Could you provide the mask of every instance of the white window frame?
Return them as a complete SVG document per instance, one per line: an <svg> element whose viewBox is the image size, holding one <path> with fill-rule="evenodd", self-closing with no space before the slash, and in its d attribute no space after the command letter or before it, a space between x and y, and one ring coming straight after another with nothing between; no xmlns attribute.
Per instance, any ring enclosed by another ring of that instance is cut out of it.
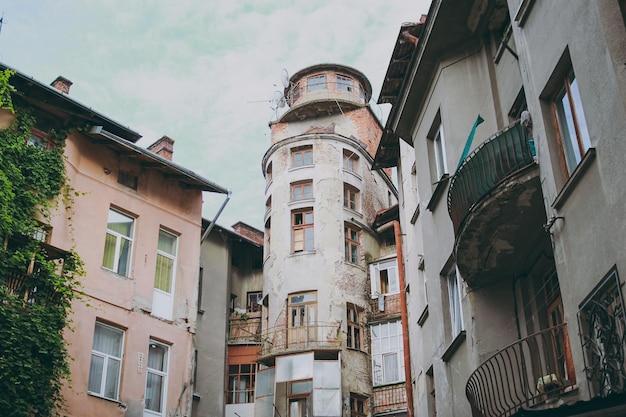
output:
<svg viewBox="0 0 626 417"><path fill-rule="evenodd" d="M114 236L116 240L112 269L104 265L104 259L103 260L103 268L110 270L122 276L129 276L132 263L132 256L134 239L135 225L135 218L118 210L111 208L109 208L107 220L107 229L106 234L109 235ZM111 216L113 213L131 220L132 224L130 234L129 236L125 235L108 228L111 221ZM128 258L126 268L123 272L119 270L120 265L119 265L121 246L123 240L129 241ZM104 252L102 257L104 258Z"/></svg>
<svg viewBox="0 0 626 417"><path fill-rule="evenodd" d="M156 316L171 320L173 317L173 304L176 281L177 257L178 248L179 244L177 235L161 227L159 230L159 240L162 233L170 236L174 238L174 253L169 253L158 248L158 241L157 244L157 252L155 268L155 273L153 287L152 314ZM171 274L169 279L170 283L169 287L169 291L156 287L156 281L158 268L157 267L160 257L168 259L172 261Z"/></svg>
<svg viewBox="0 0 626 417"><path fill-rule="evenodd" d="M446 158L445 147L445 143L443 131L443 125L440 123L438 128L433 138L432 137L434 152L435 164L437 179L438 182L444 175L448 173Z"/></svg>
<svg viewBox="0 0 626 417"><path fill-rule="evenodd" d="M455 338L464 330L464 326L462 310L462 296L461 292L462 284L460 273L456 264L455 263L446 276L448 292L451 330L453 339Z"/></svg>
<svg viewBox="0 0 626 417"><path fill-rule="evenodd" d="M119 333L121 337L120 346L120 352L118 357L95 349L92 341L92 347L90 369L90 373L88 381L88 385L91 378L91 371L93 364L93 357L95 356L103 359L102 370L101 369L102 374L100 382L100 389L98 392L90 390L87 391L93 395L117 401L119 397L119 393L123 360L125 331L116 327L112 326L96 321L94 328L94 340L98 328L105 328ZM109 362L116 361L119 363L119 368L117 376L115 380L116 387L114 395L111 397L106 395L107 388L106 385L109 378Z"/></svg>
<svg viewBox="0 0 626 417"><path fill-rule="evenodd" d="M168 378L170 354L170 346L152 339L150 338L148 348L148 359L146 363L146 379L145 392L144 396L147 396L148 388L148 377L150 374L162 377L161 394L160 392L161 400L159 404L160 408L160 411L148 409L144 400L144 416L165 416L167 408ZM165 371L149 367L150 359L150 350L152 345L166 348Z"/></svg>
<svg viewBox="0 0 626 417"><path fill-rule="evenodd" d="M370 264L371 292L371 298L373 299L378 298L379 295L388 295L400 293L400 287L397 264L397 258L389 258L387 259L381 260L375 263ZM387 292L383 293L380 285L381 271L387 271L388 285ZM393 270L393 274L389 272Z"/></svg>
<svg viewBox="0 0 626 417"><path fill-rule="evenodd" d="M336 90L339 91L352 92L354 87L353 86L353 80L352 78L337 74L336 77Z"/></svg>
<svg viewBox="0 0 626 417"><path fill-rule="evenodd" d="M370 325L372 353L372 380L373 386L377 386L401 382L405 381L402 327L400 320L374 324ZM395 367L393 371L385 366L390 363ZM397 373L397 379L391 378L394 373Z"/></svg>

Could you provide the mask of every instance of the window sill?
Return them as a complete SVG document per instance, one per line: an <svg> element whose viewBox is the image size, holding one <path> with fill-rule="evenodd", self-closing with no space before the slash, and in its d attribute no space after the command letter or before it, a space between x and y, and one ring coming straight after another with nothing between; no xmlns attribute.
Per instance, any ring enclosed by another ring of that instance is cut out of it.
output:
<svg viewBox="0 0 626 417"><path fill-rule="evenodd" d="M466 331L462 330L455 338L452 342L448 347L442 356L442 361L447 362L451 359L454 354L462 344L466 338Z"/></svg>
<svg viewBox="0 0 626 417"><path fill-rule="evenodd" d="M444 192L443 192L447 185L450 179L449 174L443 174L440 180L436 182L436 186L433 192L430 200L427 206L427 210L433 212L437 204Z"/></svg>
<svg viewBox="0 0 626 417"><path fill-rule="evenodd" d="M307 164L309 165L293 166L288 169L289 172L298 170L303 169L311 168L315 166L314 164Z"/></svg>
<svg viewBox="0 0 626 417"><path fill-rule="evenodd" d="M292 207L293 206L298 206L300 205L305 206L309 206L315 202L315 198L302 198L304 199L295 200L291 200L288 202L288 206Z"/></svg>
<svg viewBox="0 0 626 417"><path fill-rule="evenodd" d="M405 384L405 381L395 381L397 382L392 382L379 385L374 385L373 388L374 390L387 387L394 386L398 385Z"/></svg>
<svg viewBox="0 0 626 417"><path fill-rule="evenodd" d="M345 206L343 206L344 210L348 212L361 218L363 217L363 214L360 212Z"/></svg>
<svg viewBox="0 0 626 417"><path fill-rule="evenodd" d="M122 406L123 404L121 401L104 397L98 394L88 391L87 390L87 395L92 397L100 399L113 403L118 404L118 406Z"/></svg>
<svg viewBox="0 0 626 417"><path fill-rule="evenodd" d="M421 327L423 326L425 322L429 315L429 310L428 305L426 305L420 316L417 321L417 324Z"/></svg>
<svg viewBox="0 0 626 417"><path fill-rule="evenodd" d="M314 250L310 251L306 251L292 252L289 256L291 257L302 256L314 254L317 252Z"/></svg>
<svg viewBox="0 0 626 417"><path fill-rule="evenodd" d="M411 218L410 222L411 224L415 224L420 214L420 207L419 203L418 203L414 212Z"/></svg>
<svg viewBox="0 0 626 417"><path fill-rule="evenodd" d="M552 204L553 209L557 209L561 208L571 194L594 160L596 156L596 152L595 148L589 148L574 171L573 172L557 196Z"/></svg>
<svg viewBox="0 0 626 417"><path fill-rule="evenodd" d="M192 397L194 401L198 401L201 400L202 397L197 393L194 392L192 395Z"/></svg>
<svg viewBox="0 0 626 417"><path fill-rule="evenodd" d="M346 265L348 265L352 267L355 267L363 271L366 271L366 268L360 264L358 263L356 263L350 262L344 259L343 262Z"/></svg>
<svg viewBox="0 0 626 417"><path fill-rule="evenodd" d="M344 173L354 177L360 181L362 181L362 177L356 173L352 171L345 169L343 169L343 171Z"/></svg>

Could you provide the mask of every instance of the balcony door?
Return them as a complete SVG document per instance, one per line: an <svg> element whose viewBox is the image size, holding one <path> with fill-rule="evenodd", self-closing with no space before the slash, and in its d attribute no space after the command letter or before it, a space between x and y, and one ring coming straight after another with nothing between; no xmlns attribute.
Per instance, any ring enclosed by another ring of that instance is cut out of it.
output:
<svg viewBox="0 0 626 417"><path fill-rule="evenodd" d="M289 316L288 339L288 346L293 348L296 347L306 347L309 343L317 340L317 328L316 324L317 306L317 301L316 292L290 294L288 305Z"/></svg>

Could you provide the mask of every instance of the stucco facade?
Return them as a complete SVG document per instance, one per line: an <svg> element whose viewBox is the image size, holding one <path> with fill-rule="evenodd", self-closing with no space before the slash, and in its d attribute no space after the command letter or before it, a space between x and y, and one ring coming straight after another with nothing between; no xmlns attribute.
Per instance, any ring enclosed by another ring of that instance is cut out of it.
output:
<svg viewBox="0 0 626 417"><path fill-rule="evenodd" d="M416 379L414 390L417 415L476 416L526 415L524 409L540 410L561 407L562 415L578 415L585 406L597 416L624 411L608 409L624 387L618 382L626 373L623 365L599 371L598 362L623 357L622 272L626 258L620 238L624 232L624 223L616 220L625 203L618 182L625 178L616 156L623 154L625 67L624 2L568 1L449 2L433 1L427 19L401 30L396 48L407 39L402 30L411 30L418 40L413 44L410 63L400 68L392 57L387 79L400 75L401 85L386 81L380 101L394 104L374 163L379 167L397 166L407 279L412 287L408 297L411 332L412 369ZM585 405L588 399L611 397Z"/></svg>
<svg viewBox="0 0 626 417"><path fill-rule="evenodd" d="M29 107L40 121L46 120L48 127L75 126L64 140L64 152L68 182L74 196L70 207L65 207L62 201L46 222L48 244L66 250L75 249L84 263L85 276L81 278L82 296L73 303L72 328L65 333L71 364L71 383L63 391L68 416L190 416L191 411L197 290L200 250L202 191L228 193L224 189L175 164L167 156L160 156L133 144L141 136L74 101L67 95L69 91L60 92L18 73L11 80L17 91L29 99L16 98L16 105ZM41 144L48 140L46 128L36 124L33 134ZM174 142L168 138L167 148L171 151Z"/></svg>

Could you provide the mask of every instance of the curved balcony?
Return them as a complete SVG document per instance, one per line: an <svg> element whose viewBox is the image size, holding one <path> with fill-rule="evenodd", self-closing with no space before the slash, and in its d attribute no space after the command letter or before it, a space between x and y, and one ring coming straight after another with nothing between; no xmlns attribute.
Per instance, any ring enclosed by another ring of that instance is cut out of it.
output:
<svg viewBox="0 0 626 417"><path fill-rule="evenodd" d="M507 277L524 266L519 263L532 248L536 247L544 232L542 226L545 222L545 213L539 178L539 171L523 126L516 122L486 140L466 158L451 179L448 195L448 211L453 224L456 238L455 253L458 267L470 287L477 288Z"/></svg>
<svg viewBox="0 0 626 417"><path fill-rule="evenodd" d="M265 330L261 335L261 350L259 356L260 361L264 358L282 354L313 350L337 350L341 348L342 344L342 336L340 323L313 322L305 325L294 327L279 326Z"/></svg>
<svg viewBox="0 0 626 417"><path fill-rule="evenodd" d="M575 381L572 380L574 372L569 350L566 324L561 324L534 334L518 341L502 349L483 362L471 375L466 386L466 395L470 403L473 417L504 417L513 415L520 407L539 408L557 399L562 394L572 390Z"/></svg>

